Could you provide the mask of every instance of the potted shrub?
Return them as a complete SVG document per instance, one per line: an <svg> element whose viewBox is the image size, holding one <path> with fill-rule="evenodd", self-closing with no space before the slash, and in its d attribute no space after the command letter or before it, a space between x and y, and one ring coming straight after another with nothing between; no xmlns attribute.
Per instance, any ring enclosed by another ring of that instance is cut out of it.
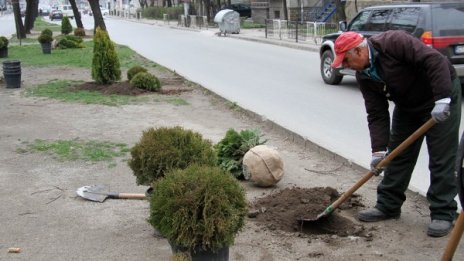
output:
<svg viewBox="0 0 464 261"><path fill-rule="evenodd" d="M209 165L215 165L216 160L212 144L209 140L205 140L199 133L184 129L179 126L174 127L162 127L157 129L151 128L143 132L141 139L131 150L131 158L128 163L134 174L138 185L145 185L150 186L155 181L164 176L166 171L173 169L184 169L194 163Z"/></svg>
<svg viewBox="0 0 464 261"><path fill-rule="evenodd" d="M4 58L8 57L8 46L9 42L7 38L3 36L0 36L0 58Z"/></svg>
<svg viewBox="0 0 464 261"><path fill-rule="evenodd" d="M164 236L170 242L173 253L182 252L188 253L193 261L198 260L228 260L229 246L233 244L236 235L244 225L245 216L247 212L247 205L244 191L236 179L218 167L194 164L182 170L178 169L172 170L155 184L153 195L150 199L150 214L148 222Z"/></svg>
<svg viewBox="0 0 464 261"><path fill-rule="evenodd" d="M53 40L53 34L51 30L49 29L44 29L41 33L38 38L39 43L41 44L42 50L44 54L50 54L51 52L51 44Z"/></svg>

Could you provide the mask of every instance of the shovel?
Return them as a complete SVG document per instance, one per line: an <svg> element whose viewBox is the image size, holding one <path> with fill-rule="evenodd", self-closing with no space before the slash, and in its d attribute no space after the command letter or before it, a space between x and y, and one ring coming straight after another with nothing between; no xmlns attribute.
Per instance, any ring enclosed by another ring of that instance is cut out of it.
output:
<svg viewBox="0 0 464 261"><path fill-rule="evenodd" d="M109 192L109 185L101 184L96 185L84 186L77 189L76 193L81 197L88 200L100 202L106 201L104 200L108 198L117 199L146 199L146 194L128 193L119 193Z"/></svg>
<svg viewBox="0 0 464 261"><path fill-rule="evenodd" d="M442 256L441 261L451 261L453 258L455 251L456 250L459 243L464 230L464 213L462 210L458 218L452 231L448 242L444 252Z"/></svg>
<svg viewBox="0 0 464 261"><path fill-rule="evenodd" d="M415 141L431 128L436 122L431 118L405 140L401 144L385 157L382 161L377 164L376 168L383 168L389 164L392 159L402 152ZM375 174L371 171L366 174L356 183L347 191L340 196L337 200L330 205L321 213L314 218L301 218L297 221L303 222L308 221L316 221L323 217L325 217L332 213L336 209L344 202L358 189L371 178Z"/></svg>

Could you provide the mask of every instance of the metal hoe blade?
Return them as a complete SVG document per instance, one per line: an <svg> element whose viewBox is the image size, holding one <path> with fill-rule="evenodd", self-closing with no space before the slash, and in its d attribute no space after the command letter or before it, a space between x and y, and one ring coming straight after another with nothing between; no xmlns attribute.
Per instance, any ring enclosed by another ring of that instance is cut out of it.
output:
<svg viewBox="0 0 464 261"><path fill-rule="evenodd" d="M105 184L97 184L99 185L84 186L77 189L76 193L81 197L89 200L98 202L102 202L108 197L109 191L109 186Z"/></svg>

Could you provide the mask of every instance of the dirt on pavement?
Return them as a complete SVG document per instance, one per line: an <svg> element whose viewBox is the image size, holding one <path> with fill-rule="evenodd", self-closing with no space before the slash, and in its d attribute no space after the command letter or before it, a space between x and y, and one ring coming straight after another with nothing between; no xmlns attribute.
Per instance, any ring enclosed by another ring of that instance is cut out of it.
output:
<svg viewBox="0 0 464 261"><path fill-rule="evenodd" d="M198 132L215 143L222 139L228 129L259 128L268 140L267 144L278 150L284 162L285 174L281 181L273 188L259 188L246 181L241 181L250 202L250 214L230 251L230 260L250 261L291 260L439 260L449 237L431 238L425 234L430 220L427 202L424 197L409 192L400 219L376 223L362 223L355 219L357 210L374 205L379 177L375 177L357 191L355 196L333 213L325 222L310 225L300 224L294 219L302 214L305 206L316 204L318 208L308 207L315 215L364 175L365 171L268 121L238 108L232 101L228 102L172 73L151 69L163 80L165 91L162 97L145 94L149 99L127 105L111 106L64 102L52 99L25 96L23 91L54 79L91 81L89 70L64 67L36 67L22 66L22 88L8 89L0 83L0 202L0 260L170 260L171 250L167 240L154 236L154 229L148 224L149 206L146 200L107 200L103 203L86 201L76 196L75 190L84 185L109 184L112 191L143 193L148 187L137 186L127 162L129 155L116 159L116 164L109 166L108 162L61 161L48 154L20 152L25 143L37 140L70 140L75 139L105 141L134 145L146 128L178 125ZM462 242L455 255L455 260L464 260ZM167 95L186 101L184 105L170 102ZM20 253L7 253L10 247L21 248Z"/></svg>

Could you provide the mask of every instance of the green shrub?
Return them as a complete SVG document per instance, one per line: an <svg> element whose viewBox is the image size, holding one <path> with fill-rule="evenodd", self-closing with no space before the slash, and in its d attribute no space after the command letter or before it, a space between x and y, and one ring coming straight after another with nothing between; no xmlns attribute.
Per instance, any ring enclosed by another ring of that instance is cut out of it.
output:
<svg viewBox="0 0 464 261"><path fill-rule="evenodd" d="M109 37L107 32L97 27L96 32L94 38L94 44L92 64L92 77L97 83L102 84L109 84L121 79L121 73L119 60L113 44Z"/></svg>
<svg viewBox="0 0 464 261"><path fill-rule="evenodd" d="M83 43L83 39L80 37L72 35L66 35L64 38L68 40L73 41L79 43Z"/></svg>
<svg viewBox="0 0 464 261"><path fill-rule="evenodd" d="M150 199L150 215L148 222L172 243L190 250L196 247L200 247L206 250L216 251L224 247L232 245L236 235L244 225L245 216L247 212L247 207L244 190L235 179L216 166L201 166L194 164L183 170L173 170L155 184L154 192Z"/></svg>
<svg viewBox="0 0 464 261"><path fill-rule="evenodd" d="M153 7L149 7L142 9L142 15L144 18L159 19L163 19L163 14L168 14L169 18L173 20L176 20L179 16L180 15L184 14L184 11L183 6L169 7L151 6Z"/></svg>
<svg viewBox="0 0 464 261"><path fill-rule="evenodd" d="M41 34L50 35L48 36L53 37L53 33L52 30L51 30L47 28L45 28L41 33Z"/></svg>
<svg viewBox="0 0 464 261"><path fill-rule="evenodd" d="M82 44L82 39L80 42L75 40L67 37L71 35L69 35L66 37L61 39L58 43L58 47L62 49L73 48L82 48L86 47Z"/></svg>
<svg viewBox="0 0 464 261"><path fill-rule="evenodd" d="M150 91L159 91L161 88L161 84L158 78L155 76L149 73L145 72L139 72L134 76L130 82L130 84L134 87L147 90Z"/></svg>
<svg viewBox="0 0 464 261"><path fill-rule="evenodd" d="M53 36L53 34L51 30L49 29L44 29L41 33L37 39L41 44L47 43L51 43L53 40L52 34Z"/></svg>
<svg viewBox="0 0 464 261"><path fill-rule="evenodd" d="M0 49L3 48L9 47L8 46L9 42L7 38L3 36L0 36Z"/></svg>
<svg viewBox="0 0 464 261"><path fill-rule="evenodd" d="M84 37L86 36L85 30L82 28L77 28L74 30L74 34L75 36Z"/></svg>
<svg viewBox="0 0 464 261"><path fill-rule="evenodd" d="M201 134L189 130L185 130L180 126L169 128L164 127L156 129L151 128L143 132L141 139L131 150L131 158L128 163L133 172L136 177L137 184L142 185L149 185L153 182L164 176L166 171L176 168L183 169L193 163L211 165L215 165L215 155L211 142L202 138Z"/></svg>
<svg viewBox="0 0 464 261"><path fill-rule="evenodd" d="M262 137L257 129L251 129L243 130L239 133L233 129L229 129L226 133L225 137L218 143L215 146L218 162L219 167L225 170L230 172L234 177L242 179L244 178L242 164L244 155L249 149L258 145L264 144L267 140L263 141L259 139Z"/></svg>
<svg viewBox="0 0 464 261"><path fill-rule="evenodd" d="M65 15L62 19L61 29L61 33L65 35L67 35L73 31L73 29L68 17L66 16Z"/></svg>
<svg viewBox="0 0 464 261"><path fill-rule="evenodd" d="M147 72L147 68L146 70L144 67L137 65L136 65L132 67L127 71L127 77L130 82L131 80L137 73L142 72Z"/></svg>

